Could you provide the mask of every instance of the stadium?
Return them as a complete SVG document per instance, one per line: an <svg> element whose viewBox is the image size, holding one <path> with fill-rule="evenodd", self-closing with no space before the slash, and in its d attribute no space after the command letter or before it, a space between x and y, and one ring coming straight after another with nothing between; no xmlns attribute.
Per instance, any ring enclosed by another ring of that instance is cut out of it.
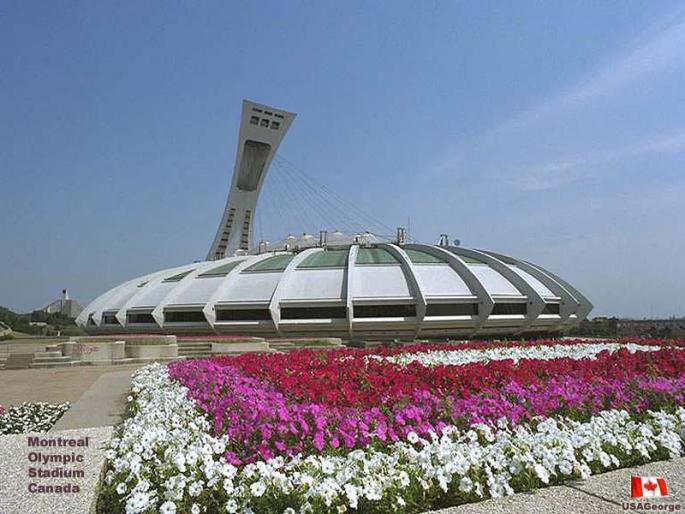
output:
<svg viewBox="0 0 685 514"><path fill-rule="evenodd" d="M443 233L437 246L410 241L402 227L392 239L367 232L347 234L332 229L315 235L290 236L277 243L253 242L255 213L260 192L279 145L296 116L292 113L244 100L235 167L227 204L206 260L168 269L132 279L96 298L77 318L77 324L92 334L145 333L244 335L275 337L326 336L350 339L466 338L476 336L515 336L559 333L582 321L592 309L592 304L578 290L558 276L531 262L489 251L463 248Z"/></svg>

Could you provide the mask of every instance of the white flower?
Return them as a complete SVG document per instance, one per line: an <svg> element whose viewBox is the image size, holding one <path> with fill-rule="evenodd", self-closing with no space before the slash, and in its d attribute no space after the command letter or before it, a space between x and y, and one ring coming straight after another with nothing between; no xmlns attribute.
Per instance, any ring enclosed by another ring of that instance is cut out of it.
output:
<svg viewBox="0 0 685 514"><path fill-rule="evenodd" d="M544 483L547 484L549 483L549 473L545 467L538 463L536 463L534 467L534 470L539 479Z"/></svg>
<svg viewBox="0 0 685 514"><path fill-rule="evenodd" d="M358 505L358 501L359 493L356 487L348 483L344 485L344 491L351 508L356 509Z"/></svg>
<svg viewBox="0 0 685 514"><path fill-rule="evenodd" d="M194 482L190 484L189 489L189 494L193 497L199 496L202 492L203 487L201 482Z"/></svg>
<svg viewBox="0 0 685 514"><path fill-rule="evenodd" d="M259 481L256 482L252 484L251 483L250 490L251 494L256 497L260 497L265 493L266 489L266 487L263 482Z"/></svg>
<svg viewBox="0 0 685 514"><path fill-rule="evenodd" d="M196 503L194 503L191 508L191 514L200 514L201 510L200 506Z"/></svg>
<svg viewBox="0 0 685 514"><path fill-rule="evenodd" d="M459 490L465 493L470 493L473 488L473 484L472 480L468 477L463 477L460 481L459 486Z"/></svg>
<svg viewBox="0 0 685 514"><path fill-rule="evenodd" d="M414 432L412 431L407 434L407 439L410 443L415 444L419 442L419 436Z"/></svg>
<svg viewBox="0 0 685 514"><path fill-rule="evenodd" d="M174 463L180 472L185 472L186 470L185 461L186 463L185 455L184 457L183 453L180 453L176 455L174 459Z"/></svg>
<svg viewBox="0 0 685 514"><path fill-rule="evenodd" d="M333 463L329 460L323 460L321 464L321 469L324 474L329 475L333 474L335 472L335 468Z"/></svg>
<svg viewBox="0 0 685 514"><path fill-rule="evenodd" d="M570 461L566 460L564 460L559 463L559 469L563 475L568 475L572 474L573 470L573 465Z"/></svg>
<svg viewBox="0 0 685 514"><path fill-rule="evenodd" d="M225 507L225 509L227 513L233 514L237 512L238 510L238 505L236 501L232 499L230 499L226 502Z"/></svg>
<svg viewBox="0 0 685 514"><path fill-rule="evenodd" d="M126 493L127 489L126 484L123 482L122 482L118 484L116 488L116 492L120 495L122 495Z"/></svg>
<svg viewBox="0 0 685 514"><path fill-rule="evenodd" d="M170 501L165 501L160 507L160 514L175 514L176 512L176 504Z"/></svg>

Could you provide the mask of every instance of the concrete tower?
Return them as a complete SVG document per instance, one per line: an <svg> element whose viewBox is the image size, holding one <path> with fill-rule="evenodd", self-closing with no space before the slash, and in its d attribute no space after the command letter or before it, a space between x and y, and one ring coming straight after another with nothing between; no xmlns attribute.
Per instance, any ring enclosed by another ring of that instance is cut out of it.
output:
<svg viewBox="0 0 685 514"><path fill-rule="evenodd" d="M231 256L239 249L249 250L253 245L253 224L258 197L271 162L280 144L296 115L282 110L244 100L243 104L237 152L231 187L225 209L217 232L206 259L213 260Z"/></svg>

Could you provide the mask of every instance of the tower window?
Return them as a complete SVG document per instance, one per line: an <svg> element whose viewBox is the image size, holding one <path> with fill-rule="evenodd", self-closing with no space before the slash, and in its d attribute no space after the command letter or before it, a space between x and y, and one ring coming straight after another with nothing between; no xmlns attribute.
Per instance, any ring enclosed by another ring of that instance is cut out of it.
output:
<svg viewBox="0 0 685 514"><path fill-rule="evenodd" d="M265 118L263 118L260 125L263 127L268 127L269 123L269 120Z"/></svg>
<svg viewBox="0 0 685 514"><path fill-rule="evenodd" d="M272 121L271 124L271 128L274 129L278 129L280 127L280 123L276 121Z"/></svg>
<svg viewBox="0 0 685 514"><path fill-rule="evenodd" d="M250 119L250 124L257 125L259 122L259 118L256 116L251 116Z"/></svg>

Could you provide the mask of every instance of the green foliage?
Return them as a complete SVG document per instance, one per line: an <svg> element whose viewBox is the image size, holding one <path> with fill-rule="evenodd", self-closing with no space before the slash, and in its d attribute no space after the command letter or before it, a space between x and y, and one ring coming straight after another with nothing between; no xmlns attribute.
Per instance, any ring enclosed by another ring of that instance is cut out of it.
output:
<svg viewBox="0 0 685 514"><path fill-rule="evenodd" d="M13 330L28 333L38 333L39 331L35 327L31 327L29 323L30 321L30 316L22 315L16 313L4 307L0 306L0 321L8 325Z"/></svg>
<svg viewBox="0 0 685 514"><path fill-rule="evenodd" d="M613 317L611 318L595 318L591 320L585 319L577 326L571 329L568 334L570 336L601 337L617 337L618 333L618 318Z"/></svg>
<svg viewBox="0 0 685 514"><path fill-rule="evenodd" d="M18 314L7 308L0 306L0 320L7 325L14 331L34 335L52 335L59 331L64 335L84 335L83 331L77 327L74 320L60 313L54 313L50 314L40 311L35 311L29 314ZM48 328L32 326L30 322L40 322L47 323Z"/></svg>

